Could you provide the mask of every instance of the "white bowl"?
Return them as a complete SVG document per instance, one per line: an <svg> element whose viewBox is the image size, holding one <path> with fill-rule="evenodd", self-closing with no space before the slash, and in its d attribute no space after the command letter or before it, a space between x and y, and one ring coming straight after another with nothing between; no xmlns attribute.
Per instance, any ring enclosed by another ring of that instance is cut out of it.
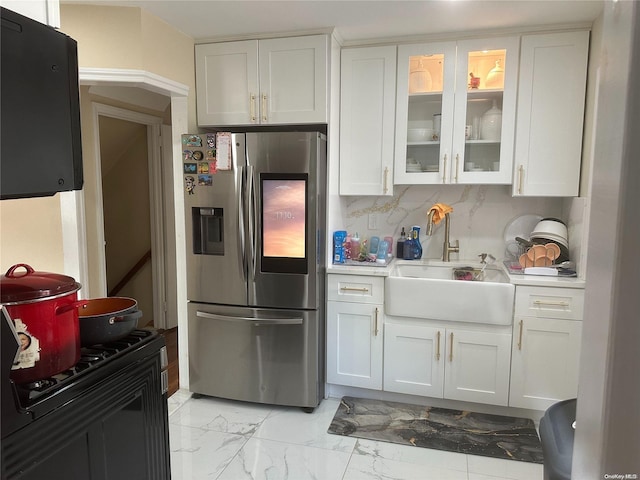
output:
<svg viewBox="0 0 640 480"><path fill-rule="evenodd" d="M433 129L423 128L412 128L407 130L407 141L411 142L432 141L433 139L433 133L434 133Z"/></svg>
<svg viewBox="0 0 640 480"><path fill-rule="evenodd" d="M535 227L532 231L531 236L543 236L550 235L556 238L561 238L566 241L568 238L568 233L567 228L565 224L559 220L550 218L543 218Z"/></svg>

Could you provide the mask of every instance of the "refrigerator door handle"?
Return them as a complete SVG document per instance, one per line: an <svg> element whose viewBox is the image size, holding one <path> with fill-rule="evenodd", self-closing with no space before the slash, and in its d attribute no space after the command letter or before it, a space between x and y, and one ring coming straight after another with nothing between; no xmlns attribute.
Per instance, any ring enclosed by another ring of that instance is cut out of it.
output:
<svg viewBox="0 0 640 480"><path fill-rule="evenodd" d="M266 325L298 325L303 323L303 318L267 318L263 319L251 317L225 316L207 312L197 311L196 316L203 318L217 320L232 322L252 322L255 326Z"/></svg>
<svg viewBox="0 0 640 480"><path fill-rule="evenodd" d="M249 213L249 239L251 248L250 255L250 259L252 263L252 278L255 278L256 266L257 261L256 257L257 243L257 238L256 213L257 209L255 192L254 175L254 166L247 166L248 191Z"/></svg>
<svg viewBox="0 0 640 480"><path fill-rule="evenodd" d="M247 265L245 245L245 231L244 227L245 223L244 212L244 204L242 195L238 195L238 218L239 226L238 230L239 232L238 239L239 257L240 269L242 273L242 278L246 283L247 277ZM244 167L238 165L240 187L240 191L244 191L244 177L243 175Z"/></svg>

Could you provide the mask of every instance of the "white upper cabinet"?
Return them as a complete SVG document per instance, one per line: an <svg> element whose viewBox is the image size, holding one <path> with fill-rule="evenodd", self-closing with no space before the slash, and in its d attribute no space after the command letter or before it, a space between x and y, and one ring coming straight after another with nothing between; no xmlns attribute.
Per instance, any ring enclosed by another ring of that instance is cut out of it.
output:
<svg viewBox="0 0 640 480"><path fill-rule="evenodd" d="M28 1L20 0L2 0L1 6L22 15L56 28L60 28L60 9L59 0L32 0Z"/></svg>
<svg viewBox="0 0 640 480"><path fill-rule="evenodd" d="M398 58L394 184L471 184L510 184L512 180L514 133L518 60L518 37L499 38L398 46Z"/></svg>
<svg viewBox="0 0 640 480"><path fill-rule="evenodd" d="M391 46L343 49L341 56L340 154L340 195L392 195L394 142L396 58L396 46Z"/></svg>
<svg viewBox="0 0 640 480"><path fill-rule="evenodd" d="M198 124L202 126L231 125L327 123L328 55L328 38L325 34L309 36L195 45Z"/></svg>
<svg viewBox="0 0 640 480"><path fill-rule="evenodd" d="M522 37L515 155L516 159L512 193L517 196L578 196L588 56L589 31L577 31L565 33L528 35Z"/></svg>

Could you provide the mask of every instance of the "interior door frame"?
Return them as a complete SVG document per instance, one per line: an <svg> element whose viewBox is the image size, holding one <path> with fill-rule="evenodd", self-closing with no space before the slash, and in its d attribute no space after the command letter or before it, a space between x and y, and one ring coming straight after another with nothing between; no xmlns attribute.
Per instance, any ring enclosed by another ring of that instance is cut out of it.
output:
<svg viewBox="0 0 640 480"><path fill-rule="evenodd" d="M167 243L168 248L174 250L167 257L166 267L169 283L175 286L175 294L169 308L166 328L172 328L180 323L186 330L187 306L186 279L186 247L183 229L174 227L184 225L184 207L181 150L181 134L188 131L188 103L189 87L185 85L149 72L138 70L120 69L87 68L81 67L79 71L80 85L128 86L141 88L170 97L172 116L170 150L165 156L172 159L165 167L165 185L171 185L173 190L168 201L173 204L173 217L174 221L173 238ZM82 293L85 298L96 297L97 293L89 290L89 278L84 191L62 192L60 198L62 214L63 248L65 271L72 274L85 286ZM185 360L180 362L180 378L188 378L188 371ZM181 351L187 352L186 336L180 335L179 342L182 346ZM184 323L178 320L185 319Z"/></svg>
<svg viewBox="0 0 640 480"><path fill-rule="evenodd" d="M149 199L152 261L153 319L155 328L165 328L166 308L166 274L164 258L165 246L164 235L165 229L163 217L163 197L162 170L162 157L160 149L162 118L141 113L134 111L93 102L92 109L95 139L94 152L96 163L96 194L100 207L97 213L97 219L98 244L104 247L98 249L99 283L99 296L103 297L107 296L107 283L104 218L104 209L102 187L99 123L99 116L109 117L145 125L147 130L146 134L148 151L147 158L149 177Z"/></svg>

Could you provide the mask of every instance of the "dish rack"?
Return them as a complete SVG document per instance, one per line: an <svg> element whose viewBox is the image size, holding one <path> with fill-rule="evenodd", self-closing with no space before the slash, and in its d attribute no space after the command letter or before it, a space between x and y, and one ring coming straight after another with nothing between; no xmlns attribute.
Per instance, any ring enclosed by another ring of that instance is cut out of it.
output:
<svg viewBox="0 0 640 480"><path fill-rule="evenodd" d="M518 257L518 262L522 268L541 267L550 267L555 265L555 261L560 255L560 247L554 243L548 243L546 244L538 244L528 247L520 246L523 251Z"/></svg>

